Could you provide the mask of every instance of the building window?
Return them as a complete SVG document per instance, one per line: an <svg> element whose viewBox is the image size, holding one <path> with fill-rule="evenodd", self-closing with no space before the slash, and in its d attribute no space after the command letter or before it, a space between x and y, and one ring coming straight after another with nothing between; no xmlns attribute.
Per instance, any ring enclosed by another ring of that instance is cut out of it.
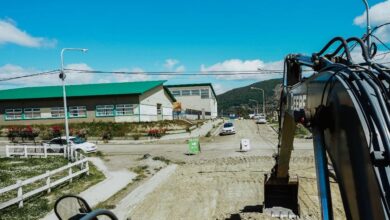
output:
<svg viewBox="0 0 390 220"><path fill-rule="evenodd" d="M198 90L191 90L191 95L195 96L199 96L200 95L200 91Z"/></svg>
<svg viewBox="0 0 390 220"><path fill-rule="evenodd" d="M87 113L86 108L85 106L72 106L70 107L69 108L69 116L72 117L76 117L74 118L81 117L87 117Z"/></svg>
<svg viewBox="0 0 390 220"><path fill-rule="evenodd" d="M182 96L189 96L190 94L190 90L182 90L181 92Z"/></svg>
<svg viewBox="0 0 390 220"><path fill-rule="evenodd" d="M180 95L180 90L174 90L176 91L171 91L172 95L175 96L180 96L181 94Z"/></svg>
<svg viewBox="0 0 390 220"><path fill-rule="evenodd" d="M25 108L24 111L24 118L27 119L32 119L41 118L41 113L40 108Z"/></svg>
<svg viewBox="0 0 390 220"><path fill-rule="evenodd" d="M5 112L5 119L8 120L17 120L22 119L22 109L6 109Z"/></svg>
<svg viewBox="0 0 390 220"><path fill-rule="evenodd" d="M206 99L209 98L209 89L201 89L201 97L202 99Z"/></svg>
<svg viewBox="0 0 390 220"><path fill-rule="evenodd" d="M119 116L133 115L134 113L135 105L131 104L120 104L116 105L116 115Z"/></svg>
<svg viewBox="0 0 390 220"><path fill-rule="evenodd" d="M97 106L96 107L96 116L114 116L114 105L99 105Z"/></svg>
<svg viewBox="0 0 390 220"><path fill-rule="evenodd" d="M64 118L64 108L62 107L54 107L52 108L51 109L51 117L54 118Z"/></svg>

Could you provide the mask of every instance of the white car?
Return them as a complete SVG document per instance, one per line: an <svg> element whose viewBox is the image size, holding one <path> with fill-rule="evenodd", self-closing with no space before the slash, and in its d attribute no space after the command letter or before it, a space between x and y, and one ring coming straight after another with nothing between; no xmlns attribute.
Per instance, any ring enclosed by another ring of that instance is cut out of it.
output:
<svg viewBox="0 0 390 220"><path fill-rule="evenodd" d="M78 151L82 151L80 152L87 153L96 152L98 147L94 144L86 141L78 137L70 136L69 135L70 146L73 150ZM45 143L43 143L43 146L45 146L48 148L48 152L63 152L63 151L62 147L66 146L66 137L59 137L51 140Z"/></svg>
<svg viewBox="0 0 390 220"><path fill-rule="evenodd" d="M220 135L233 134L237 133L235 131L235 129L233 123L229 122L228 122L224 124L221 130Z"/></svg>
<svg viewBox="0 0 390 220"><path fill-rule="evenodd" d="M256 119L256 124L266 124L267 122L266 118L264 117L266 116L259 116L257 120Z"/></svg>

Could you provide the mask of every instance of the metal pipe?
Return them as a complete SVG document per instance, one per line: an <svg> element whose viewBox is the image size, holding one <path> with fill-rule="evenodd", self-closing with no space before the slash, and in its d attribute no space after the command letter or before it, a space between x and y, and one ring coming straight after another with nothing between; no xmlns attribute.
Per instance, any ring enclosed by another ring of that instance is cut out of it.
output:
<svg viewBox="0 0 390 220"><path fill-rule="evenodd" d="M316 169L317 177L317 184L319 197L321 205L321 214L323 220L333 220L332 204L330 191L329 178L327 166L326 150L324 144L323 135L319 128L315 127L313 129L313 138L314 152Z"/></svg>

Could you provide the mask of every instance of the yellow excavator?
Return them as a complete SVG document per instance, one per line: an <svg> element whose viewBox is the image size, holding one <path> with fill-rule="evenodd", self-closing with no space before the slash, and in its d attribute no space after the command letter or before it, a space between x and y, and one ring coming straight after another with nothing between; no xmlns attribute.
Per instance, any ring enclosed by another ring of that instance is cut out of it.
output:
<svg viewBox="0 0 390 220"><path fill-rule="evenodd" d="M287 208L288 213L280 211L280 217L299 216L298 192L299 183L297 178L289 175L289 164L293 147L295 127L299 123L311 130L313 137L314 154L321 213L323 219L333 219L328 163L332 165L337 179L345 212L346 219L390 219L390 68L373 61L377 51L377 45L367 42L370 36L366 35L362 38L353 37L346 39L335 37L320 51L309 56L298 54L292 54L285 57L283 82L280 101L278 154L274 157L276 162L270 174L265 176L264 189L264 210L271 210L278 207ZM363 62L355 62L351 55L351 47L356 47L360 49ZM312 76L305 77L308 73Z"/></svg>

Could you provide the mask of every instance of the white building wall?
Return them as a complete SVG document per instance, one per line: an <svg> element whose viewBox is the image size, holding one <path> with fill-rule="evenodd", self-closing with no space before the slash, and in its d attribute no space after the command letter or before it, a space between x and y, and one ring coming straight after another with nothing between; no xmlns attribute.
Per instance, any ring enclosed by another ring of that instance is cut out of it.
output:
<svg viewBox="0 0 390 220"><path fill-rule="evenodd" d="M141 111L140 117L140 121L157 121L157 107L152 105L148 105L142 104L140 106L140 113Z"/></svg>
<svg viewBox="0 0 390 220"><path fill-rule="evenodd" d="M162 108L163 114L163 120L173 120L173 111L172 107L170 108L164 107Z"/></svg>
<svg viewBox="0 0 390 220"><path fill-rule="evenodd" d="M217 101L215 96L214 98L214 95L210 86L190 86L186 87L184 86L182 87L170 87L169 89L170 91L185 90L194 90L209 89L209 98L204 98L202 99L200 95L180 96L175 96L178 102L181 102L181 105L184 112L186 108L187 109L191 109L200 111L204 110L206 112L210 112L211 114L210 116L206 116L206 119L212 118L216 118L218 113L217 106ZM186 115L187 118L192 119L198 119L198 117L196 116L192 116ZM202 114L201 117L202 119Z"/></svg>
<svg viewBox="0 0 390 220"><path fill-rule="evenodd" d="M165 120L171 120L173 119L172 110L173 112L172 106L173 104L171 99L167 93L164 89L163 86L159 86L141 95L140 96L140 120L143 121L154 121L158 120L157 111L157 104L161 104L162 115L162 119Z"/></svg>

